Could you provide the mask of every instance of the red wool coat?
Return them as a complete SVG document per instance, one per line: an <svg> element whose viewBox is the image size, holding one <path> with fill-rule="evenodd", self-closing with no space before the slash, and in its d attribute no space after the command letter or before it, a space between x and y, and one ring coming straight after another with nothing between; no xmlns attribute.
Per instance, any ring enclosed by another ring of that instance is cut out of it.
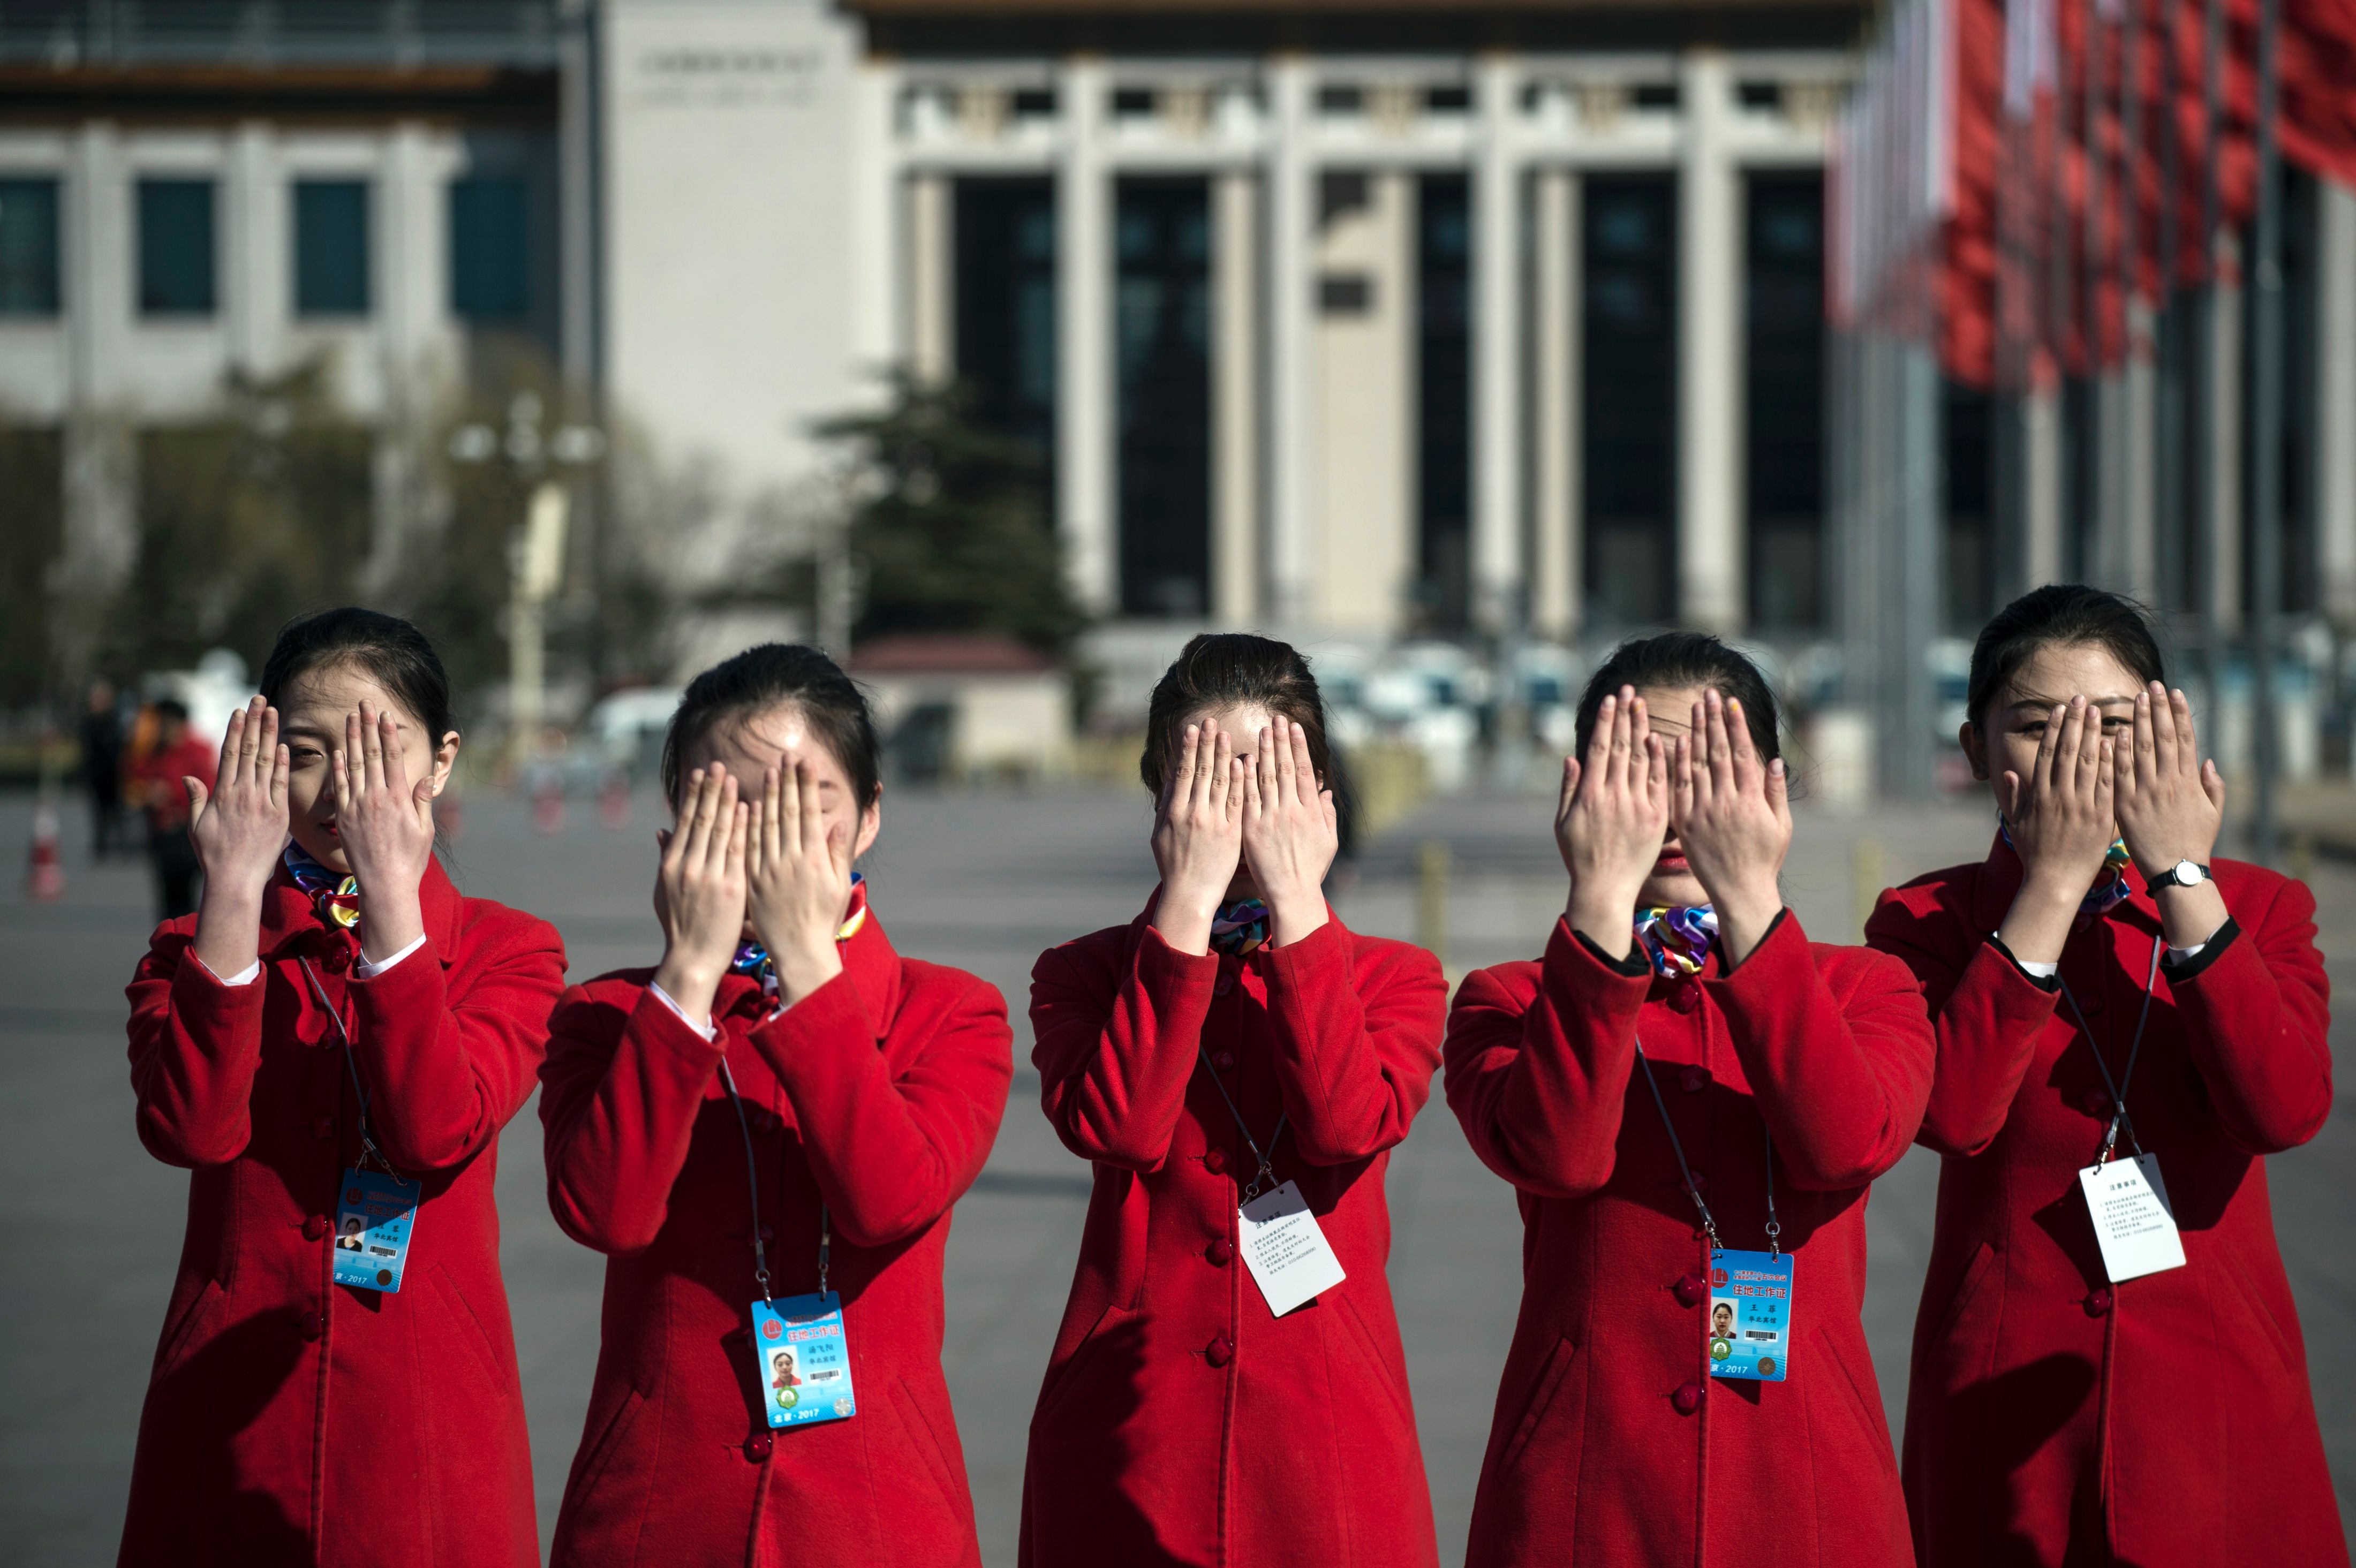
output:
<svg viewBox="0 0 2356 1568"><path fill-rule="evenodd" d="M542 1100L552 1208L568 1234L608 1255L600 1353L582 1444L572 1467L551 1558L555 1565L979 1565L963 1456L941 1367L943 1258L952 1207L983 1166L1001 1119L1012 1073L1011 1034L1000 994L966 972L899 957L872 912L844 949L845 972L775 1019L755 980L729 976L713 1007L720 1040L708 1041L648 989L649 969L610 974L568 992L554 1019ZM775 1296L816 1291L821 1202L831 1213L830 1290L841 1296L857 1408L852 1418L770 1432L751 1353L749 1305L757 1299L745 1136L717 1072L723 1059L746 1105Z"/></svg>
<svg viewBox="0 0 2356 1568"><path fill-rule="evenodd" d="M1924 982L1936 1019L1939 1069L1921 1141L1944 1154L1933 1255L1916 1325L1905 1442L1907 1488L1924 1564L2132 1563L2141 1568L2260 1563L2345 1564L2345 1544L2318 1430L2299 1325L2273 1231L2264 1155L2301 1145L2323 1125L2332 1102L2327 987L2308 889L2261 868L2219 859L2213 868L2233 923L2181 968L2162 963L2127 1099L2145 1151L2158 1154L2189 1265L2110 1286L2075 1172L2097 1157L2110 1110L2101 1072L2065 1000L2027 976L1991 941L2022 880L2019 858L1999 840L1985 863L1949 868L1885 895L1867 930L1871 944L1905 960ZM2159 921L2154 901L2131 869L2132 899L2066 944L2060 967L2115 1075L2125 1070Z"/></svg>
<svg viewBox="0 0 2356 1568"><path fill-rule="evenodd" d="M1775 1564L1887 1568L1911 1561L1898 1470L1863 1330L1868 1184L1900 1160L1913 1138L1932 1079L1933 1042L1919 987L1901 965L1859 948L1809 944L1790 912L1730 976L1714 953L1702 978L1655 977L1640 946L1616 965L1558 921L1543 958L1476 972L1462 984L1449 1022L1446 1082L1449 1101L1483 1160L1516 1187L1525 1224L1525 1291L1476 1495L1469 1563L1722 1567ZM1772 1132L1773 1194L1783 1251L1794 1257L1788 1381L1711 1381L1703 1319L1708 1245L1635 1053L1639 1038L1727 1248L1765 1251L1767 1133Z"/></svg>
<svg viewBox="0 0 2356 1568"><path fill-rule="evenodd" d="M462 898L435 863L420 886L427 945L374 979L353 978L349 938L325 927L283 870L267 891L261 933L262 976L241 987L224 987L192 954L195 916L159 926L131 985L130 1061L140 1139L158 1160L191 1169L187 1237L142 1419L120 1562L128 1564L534 1565L539 1555L525 1420L500 1264L494 1193L498 1133L530 1094L565 959L549 924L487 900ZM388 1160L423 1187L400 1292L384 1294L331 1284L339 1176L359 1160L357 1104L338 1033L302 970L305 958L346 1023L369 1097L369 1132Z"/></svg>
<svg viewBox="0 0 2356 1568"><path fill-rule="evenodd" d="M1033 970L1032 1012L1045 1112L1068 1147L1095 1162L1095 1184L1075 1282L1031 1427L1019 1561L1029 1568L1162 1564L1383 1568L1436 1563L1434 1528L1386 1270L1390 1235L1383 1187L1388 1155L1429 1095L1445 996L1436 960L1419 947L1351 933L1336 917L1301 942L1237 957L1180 955L1146 923L1147 915L1047 951ZM1347 1275L1344 1284L1276 1319L1237 1252L1237 1205L1256 1167L1212 1072L1216 1072L1273 1165L1275 1181L1296 1180Z"/></svg>

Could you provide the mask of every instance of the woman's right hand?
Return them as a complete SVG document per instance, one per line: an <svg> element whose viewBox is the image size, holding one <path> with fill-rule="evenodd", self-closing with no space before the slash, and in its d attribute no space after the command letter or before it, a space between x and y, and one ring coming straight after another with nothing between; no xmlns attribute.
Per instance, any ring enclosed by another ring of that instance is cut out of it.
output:
<svg viewBox="0 0 2356 1568"><path fill-rule="evenodd" d="M259 695L230 718L213 788L190 776L180 781L190 804L189 838L206 879L195 943L196 955L219 977L233 976L251 965L258 955L260 921L264 891L278 864L288 837L289 752L277 740L279 716Z"/></svg>
<svg viewBox="0 0 2356 1568"><path fill-rule="evenodd" d="M1646 704L1629 686L1604 699L1593 724L1585 762L1566 756L1555 827L1557 843L1572 884L1566 912L1572 927L1613 958L1624 958L1633 943L1635 902L1659 858L1667 829L1669 801L1666 757L1661 740L1650 732Z"/></svg>
<svg viewBox="0 0 2356 1568"><path fill-rule="evenodd" d="M1240 864L1243 822L1241 774L1230 737L1220 731L1213 719L1187 727L1158 808L1151 842L1162 886L1152 923L1171 948L1198 956L1208 953L1212 923Z"/></svg>
<svg viewBox="0 0 2356 1568"><path fill-rule="evenodd" d="M2098 876L2117 833L2113 777L2113 741L2104 735L2101 712L2079 696L2051 710L2028 778L2008 769L1997 792L2008 836L2025 868L2022 884L1997 935L2017 960L2058 963L2081 904Z"/></svg>
<svg viewBox="0 0 2356 1568"><path fill-rule="evenodd" d="M658 834L662 854L654 896L655 912L665 934L666 950L653 980L690 1019L707 1025L721 979L728 973L742 936L746 907L747 807L739 801L737 782L724 768L691 773L674 829Z"/></svg>

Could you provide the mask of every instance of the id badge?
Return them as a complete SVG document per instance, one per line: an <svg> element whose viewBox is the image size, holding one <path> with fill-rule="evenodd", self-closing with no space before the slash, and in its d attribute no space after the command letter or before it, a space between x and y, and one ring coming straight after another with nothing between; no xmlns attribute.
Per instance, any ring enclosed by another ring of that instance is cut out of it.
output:
<svg viewBox="0 0 2356 1568"><path fill-rule="evenodd" d="M349 1169L342 1173L333 1245L335 1284L390 1293L399 1292L421 1189L418 1182L405 1181L380 1172Z"/></svg>
<svg viewBox="0 0 2356 1568"><path fill-rule="evenodd" d="M2082 1169L2079 1174L2109 1281L2115 1284L2144 1275L2184 1266L2187 1261L2161 1176L2158 1155L2147 1154Z"/></svg>
<svg viewBox="0 0 2356 1568"><path fill-rule="evenodd" d="M855 1414L855 1403L840 1295L831 1292L756 1302L752 1305L754 1354L756 1359L756 1385L761 1389L768 1426L775 1428L845 1419Z"/></svg>
<svg viewBox="0 0 2356 1568"><path fill-rule="evenodd" d="M1707 1328L1710 1375L1717 1378L1784 1381L1788 1372L1794 1276L1793 1255L1722 1249L1712 1253Z"/></svg>
<svg viewBox="0 0 2356 1568"><path fill-rule="evenodd" d="M1280 1317L1346 1279L1345 1274L1295 1182L1289 1180L1238 1209L1241 1249L1253 1278L1273 1315Z"/></svg>

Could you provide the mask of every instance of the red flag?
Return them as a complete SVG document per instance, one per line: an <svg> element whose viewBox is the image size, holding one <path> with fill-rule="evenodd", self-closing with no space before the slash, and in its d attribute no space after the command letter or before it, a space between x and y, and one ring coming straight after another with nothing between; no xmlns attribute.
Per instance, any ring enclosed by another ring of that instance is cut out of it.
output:
<svg viewBox="0 0 2356 1568"><path fill-rule="evenodd" d="M2356 0L2285 0L2278 56L2281 146L2286 159L2316 174L2356 186Z"/></svg>
<svg viewBox="0 0 2356 1568"><path fill-rule="evenodd" d="M2004 149L2005 22L2001 0L1957 0L1954 21L1957 67L1954 77L1953 209L1944 226L1940 297L1940 357L1949 375L1974 386L1990 386L1996 374L1997 235L1997 218L1998 175Z"/></svg>

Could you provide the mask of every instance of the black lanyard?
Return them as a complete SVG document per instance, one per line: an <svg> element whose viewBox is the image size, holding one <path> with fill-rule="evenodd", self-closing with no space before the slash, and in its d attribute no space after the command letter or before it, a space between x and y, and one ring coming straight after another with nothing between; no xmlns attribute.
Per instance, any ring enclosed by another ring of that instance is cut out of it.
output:
<svg viewBox="0 0 2356 1568"><path fill-rule="evenodd" d="M2165 933L2154 937L2139 1016L2131 1041L2130 1052L2123 1076L2115 1081L2084 1015L2056 964L2055 976L2095 1061L2112 1101L2112 1115L2096 1164L2097 1169L2108 1164L2122 1127L2126 1127L2131 1147L2138 1158L2144 1154L2126 1110L2126 1093L2132 1080L2149 1012Z"/></svg>
<svg viewBox="0 0 2356 1568"><path fill-rule="evenodd" d="M297 959L324 1009L336 1026L358 1104L358 1125L362 1151L362 1168L371 1159L399 1184L405 1186L410 1183L394 1168L373 1142L368 1125L369 1096L359 1075L351 1038L338 1010L326 994L324 987L307 958Z"/></svg>
<svg viewBox="0 0 2356 1568"><path fill-rule="evenodd" d="M1713 1217L1695 1181L1654 1072L1638 1040L1636 1043L1636 1061L1645 1078L1678 1164L1681 1186L1697 1211L1714 1252L1724 1251ZM1772 1133L1765 1132L1762 1115L1762 1133L1766 1147L1766 1220L1764 1230L1770 1244L1770 1257L1780 1256L1780 1226L1773 1200Z"/></svg>
<svg viewBox="0 0 2356 1568"><path fill-rule="evenodd" d="M758 1197L758 1170L744 1107L723 1056L719 1064L720 1076L739 1121L747 1162L748 1188L752 1214L751 1248L754 1255L755 1274L765 1302L772 1302L771 1279L766 1262ZM820 1238L818 1255L819 1296L822 1299L827 1296L830 1249L830 1214L822 1200L820 1207Z"/></svg>
<svg viewBox="0 0 2356 1568"><path fill-rule="evenodd" d="M1198 1040L1198 1055L1231 1114L1241 1135L1251 1150L1258 1166L1257 1173L1243 1193L1243 1200L1248 1202L1260 1195L1264 1183L1272 1181L1271 1161L1273 1149L1286 1125L1288 1113L1281 1113L1265 1150L1253 1137L1241 1114Z"/></svg>

